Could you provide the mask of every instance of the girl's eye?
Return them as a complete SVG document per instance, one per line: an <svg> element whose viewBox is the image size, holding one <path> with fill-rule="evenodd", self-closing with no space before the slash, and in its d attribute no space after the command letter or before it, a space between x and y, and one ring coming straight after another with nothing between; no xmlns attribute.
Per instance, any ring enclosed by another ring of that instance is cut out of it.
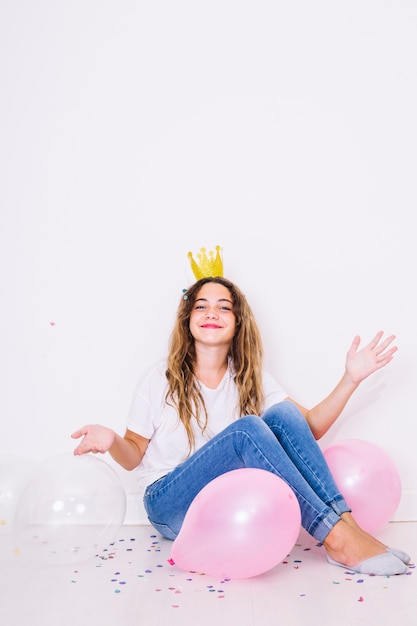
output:
<svg viewBox="0 0 417 626"><path fill-rule="evenodd" d="M232 311L232 307L227 305L219 305L218 308L219 311L231 312ZM205 310L207 307L207 305L203 304L197 304L194 306L194 310Z"/></svg>

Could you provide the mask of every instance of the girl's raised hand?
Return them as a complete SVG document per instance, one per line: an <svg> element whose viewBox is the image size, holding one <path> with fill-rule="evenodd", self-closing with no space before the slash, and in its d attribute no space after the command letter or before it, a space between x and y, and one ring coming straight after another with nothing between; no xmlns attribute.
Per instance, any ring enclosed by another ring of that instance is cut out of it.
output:
<svg viewBox="0 0 417 626"><path fill-rule="evenodd" d="M353 383L358 384L372 373L388 364L392 360L394 353L398 350L397 346L390 347L392 343L395 339L395 335L391 335L381 342L384 332L380 330L368 345L359 350L359 346L361 340L359 336L355 337L347 354L346 361L346 371Z"/></svg>

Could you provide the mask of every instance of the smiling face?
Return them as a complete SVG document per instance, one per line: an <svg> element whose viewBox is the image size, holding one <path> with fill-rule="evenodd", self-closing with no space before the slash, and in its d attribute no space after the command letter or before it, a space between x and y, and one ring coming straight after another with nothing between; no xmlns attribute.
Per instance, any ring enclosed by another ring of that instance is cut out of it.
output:
<svg viewBox="0 0 417 626"><path fill-rule="evenodd" d="M236 330L236 319L233 307L233 302L231 294L227 288L223 285L215 282L208 282L202 286L197 294L191 314L189 323L190 331L196 343L199 342L206 345L220 346L221 345L230 345Z"/></svg>

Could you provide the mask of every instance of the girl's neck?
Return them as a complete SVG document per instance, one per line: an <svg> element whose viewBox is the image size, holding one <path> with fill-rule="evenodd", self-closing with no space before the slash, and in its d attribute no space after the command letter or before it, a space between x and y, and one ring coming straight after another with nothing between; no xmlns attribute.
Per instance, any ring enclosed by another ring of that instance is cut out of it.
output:
<svg viewBox="0 0 417 626"><path fill-rule="evenodd" d="M216 351L212 351L211 353L203 355L197 355L197 361L194 373L197 379L209 388L216 389L223 378L228 367L228 362L227 353Z"/></svg>

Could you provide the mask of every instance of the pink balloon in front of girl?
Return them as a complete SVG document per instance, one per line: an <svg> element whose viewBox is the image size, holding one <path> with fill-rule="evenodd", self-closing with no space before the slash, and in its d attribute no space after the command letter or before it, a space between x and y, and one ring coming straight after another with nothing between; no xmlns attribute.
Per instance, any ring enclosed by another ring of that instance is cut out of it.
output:
<svg viewBox="0 0 417 626"><path fill-rule="evenodd" d="M189 508L180 531L172 546L171 557L175 564L184 570L195 571L224 578L246 578L255 576L273 568L291 551L300 533L301 516L298 502L292 489L276 475L261 469L242 468L225 473L207 484L197 495Z"/></svg>

